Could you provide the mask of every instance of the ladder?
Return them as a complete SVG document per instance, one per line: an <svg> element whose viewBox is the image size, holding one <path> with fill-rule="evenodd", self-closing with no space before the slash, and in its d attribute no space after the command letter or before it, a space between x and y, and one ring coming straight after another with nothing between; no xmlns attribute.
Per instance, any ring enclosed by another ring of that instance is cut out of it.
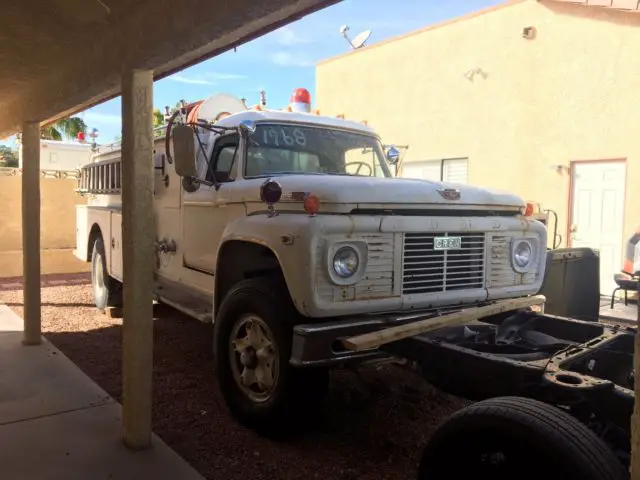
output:
<svg viewBox="0 0 640 480"><path fill-rule="evenodd" d="M121 194L122 184L121 151L122 145L120 141L109 144L99 146L100 156L106 156L110 158L85 165L80 170L76 192L83 194ZM154 144L164 144L164 140L166 131L166 125L161 125L153 129ZM165 174L164 159L163 154L161 161L162 166L155 165L155 170L161 170L163 175ZM157 150L154 148L154 158Z"/></svg>
<svg viewBox="0 0 640 480"><path fill-rule="evenodd" d="M78 184L77 192L83 194L120 194L122 186L122 171L120 158L113 158L85 165L81 169Z"/></svg>

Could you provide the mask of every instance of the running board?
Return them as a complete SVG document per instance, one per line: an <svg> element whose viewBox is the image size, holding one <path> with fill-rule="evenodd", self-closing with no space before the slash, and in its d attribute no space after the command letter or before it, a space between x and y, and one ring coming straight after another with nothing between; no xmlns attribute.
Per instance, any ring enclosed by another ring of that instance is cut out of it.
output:
<svg viewBox="0 0 640 480"><path fill-rule="evenodd" d="M212 300L206 298L206 296L193 291L178 283L163 279L157 278L154 293L160 303L164 303L177 310L204 323L212 323Z"/></svg>

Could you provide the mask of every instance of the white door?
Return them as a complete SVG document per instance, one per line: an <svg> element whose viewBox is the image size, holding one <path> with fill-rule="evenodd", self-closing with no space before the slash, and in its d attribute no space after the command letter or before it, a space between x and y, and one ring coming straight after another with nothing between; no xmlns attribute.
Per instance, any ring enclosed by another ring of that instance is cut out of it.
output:
<svg viewBox="0 0 640 480"><path fill-rule="evenodd" d="M402 166L402 171L401 175L403 178L416 179L421 179L435 181L441 181L441 165L439 160L434 161L405 162Z"/></svg>
<svg viewBox="0 0 640 480"><path fill-rule="evenodd" d="M589 247L599 250L600 258L600 286L601 294L609 295L614 287L613 275L622 269L623 251L622 252L626 166L625 162L590 162L574 164L572 170L572 201L570 231L570 246L575 247Z"/></svg>
<svg viewBox="0 0 640 480"><path fill-rule="evenodd" d="M447 159L443 161L443 182L466 184L468 180L468 160L465 158L459 158L455 159Z"/></svg>
<svg viewBox="0 0 640 480"><path fill-rule="evenodd" d="M402 165L402 178L422 179L455 183L467 183L468 179L468 160L465 158L454 158L450 159L428 161L408 162Z"/></svg>

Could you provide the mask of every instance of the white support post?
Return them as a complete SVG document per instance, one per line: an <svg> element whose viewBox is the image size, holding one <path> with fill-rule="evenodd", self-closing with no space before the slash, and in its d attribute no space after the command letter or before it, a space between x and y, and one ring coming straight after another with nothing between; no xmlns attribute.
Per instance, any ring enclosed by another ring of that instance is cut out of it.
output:
<svg viewBox="0 0 640 480"><path fill-rule="evenodd" d="M638 401L640 398L640 330L635 335L634 358L634 372L635 395L634 410L631 419L631 430L632 434L631 443L631 455L630 476L631 480L640 480L640 405ZM637 318L637 326L640 326L640 284L637 291L638 295Z"/></svg>
<svg viewBox="0 0 640 480"><path fill-rule="evenodd" d="M41 341L41 320L40 223L40 126L38 122L28 122L23 125L22 138L22 152L23 156L22 175L22 247L24 288L23 292L24 298L24 324L23 345L39 345Z"/></svg>
<svg viewBox="0 0 640 480"><path fill-rule="evenodd" d="M153 149L152 126L153 74L150 70L127 70L122 78L122 180L124 309L123 316L123 439L126 446L133 449L144 449L151 445L153 350L153 275L154 253L153 176L152 153ZM105 239L108 246L111 239Z"/></svg>

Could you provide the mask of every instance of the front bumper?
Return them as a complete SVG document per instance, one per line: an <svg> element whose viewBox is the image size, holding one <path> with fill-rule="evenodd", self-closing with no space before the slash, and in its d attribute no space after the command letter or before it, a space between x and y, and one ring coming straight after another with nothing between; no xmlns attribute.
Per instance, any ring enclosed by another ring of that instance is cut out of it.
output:
<svg viewBox="0 0 640 480"><path fill-rule="evenodd" d="M374 349L362 352L352 352L343 347L341 340L345 338L378 330L383 328L395 326L426 319L460 310L460 308L449 308L451 309L425 310L421 311L371 315L364 315L353 317L346 317L313 323L301 324L294 327L292 351L290 362L295 367L331 366L379 358L388 357L387 353L379 349ZM465 305L466 308L478 305Z"/></svg>

